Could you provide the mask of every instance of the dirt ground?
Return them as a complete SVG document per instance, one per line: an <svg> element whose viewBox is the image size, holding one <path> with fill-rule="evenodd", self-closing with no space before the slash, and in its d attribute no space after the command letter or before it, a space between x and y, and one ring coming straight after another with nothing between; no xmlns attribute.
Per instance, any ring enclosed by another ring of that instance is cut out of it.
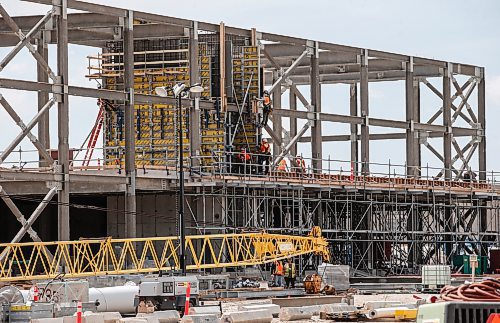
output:
<svg viewBox="0 0 500 323"><path fill-rule="evenodd" d="M354 295L354 306L363 306L366 302L375 301L398 301L402 303L416 303L416 299L412 296L415 295L426 299L430 295L424 295L415 293L417 294L388 294L366 295ZM270 304L272 300L268 299L258 300L234 301L226 302L222 304L222 308L224 313L238 311L238 305L261 304ZM323 322L333 322L319 319L319 316L313 316L311 320L306 320L292 321L298 323ZM273 319L273 323L283 322L287 321L282 321L277 318ZM395 322L390 320L384 321L378 320L375 322ZM367 322L372 321L367 319L361 321Z"/></svg>

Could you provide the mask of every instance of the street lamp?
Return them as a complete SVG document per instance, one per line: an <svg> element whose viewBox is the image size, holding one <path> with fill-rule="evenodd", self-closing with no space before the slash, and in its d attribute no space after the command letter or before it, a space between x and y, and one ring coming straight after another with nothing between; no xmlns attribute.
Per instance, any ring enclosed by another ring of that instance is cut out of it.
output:
<svg viewBox="0 0 500 323"><path fill-rule="evenodd" d="M182 275L186 274L185 242L184 208L184 178L183 145L183 135L182 108L182 98L188 95L188 93L200 93L204 91L204 89L200 84L196 84L189 86L183 83L179 83L171 88L167 87L156 87L155 90L156 94L162 97L169 97L169 90L173 92L173 96L177 98L177 118L178 126L179 148L179 180L180 192L179 219L180 242L179 251L180 268Z"/></svg>

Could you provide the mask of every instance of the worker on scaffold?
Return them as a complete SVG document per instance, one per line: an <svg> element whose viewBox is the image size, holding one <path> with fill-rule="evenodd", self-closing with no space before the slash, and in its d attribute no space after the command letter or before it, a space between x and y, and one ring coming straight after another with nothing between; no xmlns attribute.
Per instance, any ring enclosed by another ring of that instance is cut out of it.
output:
<svg viewBox="0 0 500 323"><path fill-rule="evenodd" d="M306 172L306 168L305 161L300 154L297 154L297 155L294 161L294 169L297 174L305 174Z"/></svg>
<svg viewBox="0 0 500 323"><path fill-rule="evenodd" d="M264 90L262 99L257 99L258 101L262 101L263 107L263 115L262 120L260 126L264 128L267 124L269 117L269 115L272 111L272 103L269 92L266 90Z"/></svg>
<svg viewBox="0 0 500 323"><path fill-rule="evenodd" d="M250 174L251 166L251 156L249 152L247 152L246 148L242 148L240 152L237 156L239 167L239 173L242 174Z"/></svg>
<svg viewBox="0 0 500 323"><path fill-rule="evenodd" d="M271 153L271 149L270 144L269 144L267 139L263 138L259 150L258 162L260 166L260 173L263 174L267 175L269 173L270 163Z"/></svg>
<svg viewBox="0 0 500 323"><path fill-rule="evenodd" d="M287 163L284 157L280 160L280 161L277 166L277 170L280 172L286 172L288 168Z"/></svg>

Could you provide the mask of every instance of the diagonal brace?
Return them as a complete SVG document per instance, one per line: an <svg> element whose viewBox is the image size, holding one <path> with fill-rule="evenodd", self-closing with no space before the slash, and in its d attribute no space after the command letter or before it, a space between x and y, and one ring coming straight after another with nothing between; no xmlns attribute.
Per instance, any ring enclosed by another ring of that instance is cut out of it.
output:
<svg viewBox="0 0 500 323"><path fill-rule="evenodd" d="M57 81L56 74L52 71L47 62L29 41L24 44L28 49L32 55L37 61L39 65L43 67L51 79L55 82ZM0 14L5 22L9 27L19 38L22 42L25 38L25 35L0 3Z"/></svg>
<svg viewBox="0 0 500 323"><path fill-rule="evenodd" d="M20 117L2 95L0 93L0 105L2 105L11 117L19 127L23 130L27 128L26 126ZM29 131L26 135L37 149L42 157L51 164L54 162L53 158L49 154L43 144Z"/></svg>
<svg viewBox="0 0 500 323"><path fill-rule="evenodd" d="M21 49L27 45L36 34L39 30L52 16L53 10L51 10L24 36L20 31L17 33L20 39L20 41L3 59L0 63L0 71L2 71L11 60L18 54Z"/></svg>
<svg viewBox="0 0 500 323"><path fill-rule="evenodd" d="M54 97L53 97L42 107L31 121L25 127L21 132L9 145L2 153L0 156L0 165L4 161L17 146L38 122L41 117L45 114L56 101Z"/></svg>
<svg viewBox="0 0 500 323"><path fill-rule="evenodd" d="M296 135L297 136L293 137L287 145L280 154L273 162L274 165L276 165L287 155L291 148L305 133L309 128L311 126L312 122L313 121L309 120Z"/></svg>
<svg viewBox="0 0 500 323"><path fill-rule="evenodd" d="M271 93L277 86L281 86L282 83L294 70L302 61L305 57L309 55L310 52L307 48L291 65L284 73L282 73L268 91Z"/></svg>

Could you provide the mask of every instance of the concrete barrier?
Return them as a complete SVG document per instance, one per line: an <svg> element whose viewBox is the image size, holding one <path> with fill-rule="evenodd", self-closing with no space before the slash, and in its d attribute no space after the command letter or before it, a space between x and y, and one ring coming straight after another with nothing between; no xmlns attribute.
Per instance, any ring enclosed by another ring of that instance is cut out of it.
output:
<svg viewBox="0 0 500 323"><path fill-rule="evenodd" d="M274 317L278 317L280 310L280 306L276 304L253 304L251 305L241 305L238 307L239 311L245 311L264 310L268 310L271 314Z"/></svg>
<svg viewBox="0 0 500 323"><path fill-rule="evenodd" d="M151 313L138 313L137 316L139 318L155 317L158 321L160 323L175 323L179 321L180 320L180 316L178 311L174 310L166 310L164 311L158 311Z"/></svg>
<svg viewBox="0 0 500 323"><path fill-rule="evenodd" d="M316 306L304 306L302 307L289 307L281 308L280 310L279 319L283 321L306 320L310 319L314 314L316 310L319 314L319 308L316 308Z"/></svg>
<svg viewBox="0 0 500 323"><path fill-rule="evenodd" d="M228 323L268 323L272 322L273 318L272 314L269 310L263 309L265 310L242 311L229 313L223 315L222 321Z"/></svg>
<svg viewBox="0 0 500 323"><path fill-rule="evenodd" d="M191 307L190 306L188 315L205 314L216 314L219 318L222 314L220 306L203 306L201 307Z"/></svg>
<svg viewBox="0 0 500 323"><path fill-rule="evenodd" d="M47 318L31 319L31 322L34 323L64 323L64 318L62 317L58 318ZM76 322L76 317L67 317L69 318L73 318L74 322Z"/></svg>
<svg viewBox="0 0 500 323"><path fill-rule="evenodd" d="M401 302L397 301L369 301L364 304L364 307L368 310L372 310L381 308L385 308L397 306L401 305Z"/></svg>
<svg viewBox="0 0 500 323"><path fill-rule="evenodd" d="M98 314L102 314L104 319L104 323L115 323L122 318L121 314L118 312L101 312Z"/></svg>
<svg viewBox="0 0 500 323"><path fill-rule="evenodd" d="M117 323L147 323L147 319L143 318L129 317L125 318L123 318L117 321Z"/></svg>
<svg viewBox="0 0 500 323"><path fill-rule="evenodd" d="M159 323L159 320L157 316L156 316L152 313L139 313L136 316L136 318L146 319L147 323Z"/></svg>
<svg viewBox="0 0 500 323"><path fill-rule="evenodd" d="M216 314L194 314L192 315L186 315L182 318L181 322L188 323L220 323L221 321Z"/></svg>

